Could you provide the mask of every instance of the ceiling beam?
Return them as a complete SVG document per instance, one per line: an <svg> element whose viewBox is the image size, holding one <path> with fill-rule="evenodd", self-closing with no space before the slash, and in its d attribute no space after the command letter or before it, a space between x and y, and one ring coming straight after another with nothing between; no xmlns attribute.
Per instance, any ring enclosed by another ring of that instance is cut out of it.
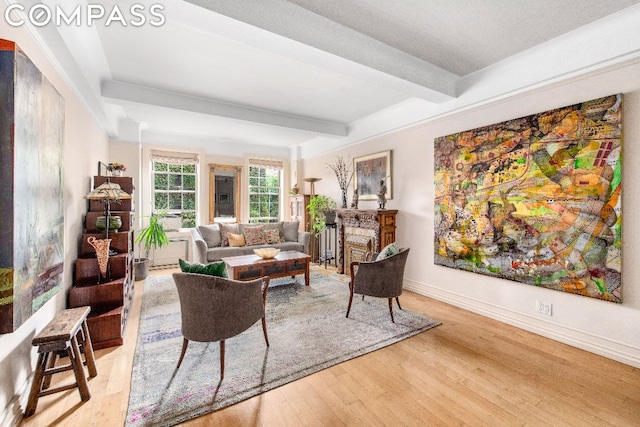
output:
<svg viewBox="0 0 640 427"><path fill-rule="evenodd" d="M218 0L187 0L187 2L213 12L209 14L188 14L196 17L188 24L252 45L376 85L382 85L408 95L439 104L457 98L456 85L460 77L443 69L291 3L281 0L236 0L232 1Z"/></svg>
<svg viewBox="0 0 640 427"><path fill-rule="evenodd" d="M344 137L348 135L348 130L346 124L325 121L251 107L243 105L224 102L213 99L193 96L119 81L110 80L102 83L102 96L116 102L123 101L162 107L191 112L281 127L301 130L319 134Z"/></svg>

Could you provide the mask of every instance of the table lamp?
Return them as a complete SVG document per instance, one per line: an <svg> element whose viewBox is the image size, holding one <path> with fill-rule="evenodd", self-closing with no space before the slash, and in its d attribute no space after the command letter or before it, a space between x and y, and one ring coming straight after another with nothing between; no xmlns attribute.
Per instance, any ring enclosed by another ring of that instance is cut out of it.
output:
<svg viewBox="0 0 640 427"><path fill-rule="evenodd" d="M107 181L96 188L84 197L89 200L98 200L105 204L105 239L97 239L92 236L86 240L92 245L96 251L96 255L100 269L101 277L106 278L108 262L110 241L109 237L110 217L110 206L112 202L121 203L121 200L127 199L131 199L131 195L122 190L118 184L111 183L107 177Z"/></svg>

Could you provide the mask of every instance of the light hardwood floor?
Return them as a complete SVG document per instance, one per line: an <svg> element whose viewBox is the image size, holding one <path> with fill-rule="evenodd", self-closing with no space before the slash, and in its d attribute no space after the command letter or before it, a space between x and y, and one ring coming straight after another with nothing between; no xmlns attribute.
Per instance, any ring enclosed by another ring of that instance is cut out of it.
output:
<svg viewBox="0 0 640 427"><path fill-rule="evenodd" d="M198 426L439 426L465 425L476 426L640 426L640 370L533 334L411 292L405 292L401 298L402 307L442 321L441 326L386 348L338 365L224 409L183 424L193 427ZM40 398L35 416L23 420L22 426L123 426L127 409L131 369L137 334L142 294L142 282L136 282L135 296L123 346L96 351L98 375L89 382L92 397L87 403L80 402L77 389ZM170 274L172 270L159 270L151 274ZM55 375L54 382L64 381L63 375ZM313 267L322 273L332 271Z"/></svg>

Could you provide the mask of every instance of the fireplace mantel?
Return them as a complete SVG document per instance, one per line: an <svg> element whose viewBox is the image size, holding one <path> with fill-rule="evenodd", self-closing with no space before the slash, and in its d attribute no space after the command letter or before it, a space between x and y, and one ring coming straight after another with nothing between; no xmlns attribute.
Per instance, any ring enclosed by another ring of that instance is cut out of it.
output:
<svg viewBox="0 0 640 427"><path fill-rule="evenodd" d="M385 209L375 210L345 209L336 209L336 215L338 242L338 273L345 273L349 267L346 263L362 260L362 254L368 250L378 252L385 246L396 240L396 215L398 211Z"/></svg>

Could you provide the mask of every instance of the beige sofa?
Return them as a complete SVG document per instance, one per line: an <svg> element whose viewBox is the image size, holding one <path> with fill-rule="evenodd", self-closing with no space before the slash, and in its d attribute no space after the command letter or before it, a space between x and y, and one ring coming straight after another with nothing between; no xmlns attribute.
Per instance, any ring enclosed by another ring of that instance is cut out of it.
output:
<svg viewBox="0 0 640 427"><path fill-rule="evenodd" d="M278 222L280 223L258 224L238 224L238 230L240 234L244 234L244 228L248 227L263 226L264 230L271 230L276 229L280 230L280 234L284 241L277 243L272 243L253 245L247 245L238 247L228 246L222 246L223 239L219 224L203 225L191 229L193 244L193 251L194 261L205 264L211 262L220 260L225 257L253 254L253 249L265 247L274 247L279 248L283 251L297 251L309 254L309 244L311 236L310 232L302 232L298 230L299 226L299 222Z"/></svg>

